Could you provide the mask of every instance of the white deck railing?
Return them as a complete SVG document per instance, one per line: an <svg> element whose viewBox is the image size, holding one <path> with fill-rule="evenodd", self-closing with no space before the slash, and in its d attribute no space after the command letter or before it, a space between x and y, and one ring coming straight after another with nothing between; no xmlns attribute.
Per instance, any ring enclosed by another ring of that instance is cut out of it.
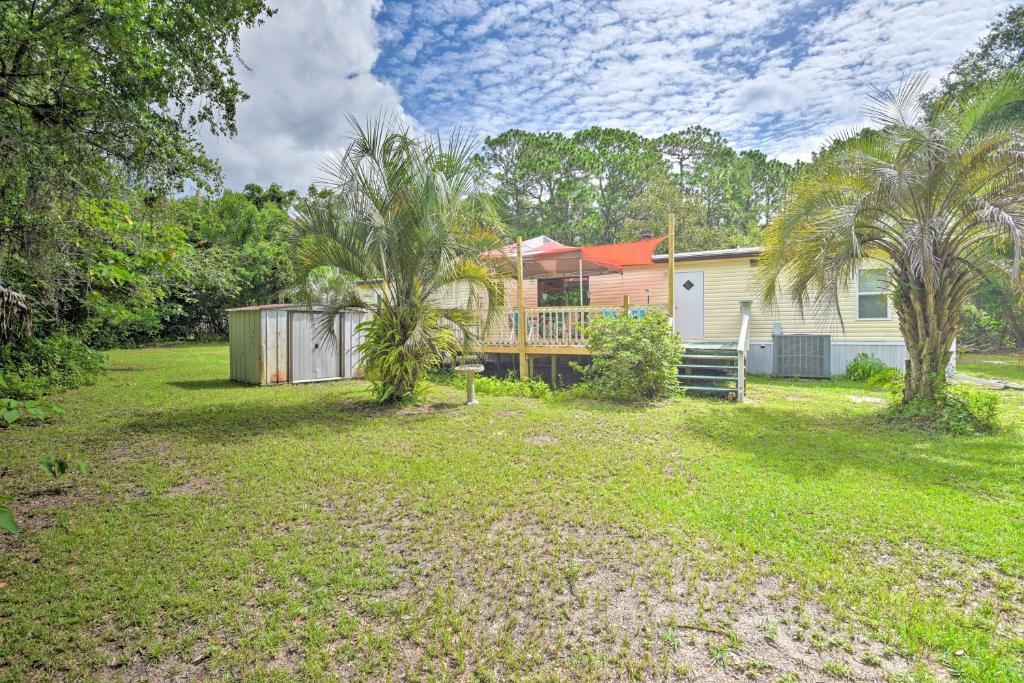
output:
<svg viewBox="0 0 1024 683"><path fill-rule="evenodd" d="M590 321L598 317L613 317L625 314L624 306L549 306L524 308L523 313L525 332L525 345L529 347L582 348L586 346L585 330ZM497 314L483 335L483 344L490 346L518 347L520 316L518 308L505 308ZM641 316L652 310L666 311L666 305L629 306L629 315Z"/></svg>

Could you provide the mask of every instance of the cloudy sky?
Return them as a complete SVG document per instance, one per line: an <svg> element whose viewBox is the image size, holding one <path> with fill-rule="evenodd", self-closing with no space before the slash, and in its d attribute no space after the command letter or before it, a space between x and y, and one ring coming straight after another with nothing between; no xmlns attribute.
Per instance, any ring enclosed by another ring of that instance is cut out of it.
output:
<svg viewBox="0 0 1024 683"><path fill-rule="evenodd" d="M1012 3L994 0L861 0L826 2L797 0L529 0L278 0L279 13L261 27L243 34L241 80L251 99L239 108L237 137L231 140L204 138L210 152L221 160L229 188L255 182L303 189L317 176L320 160L346 143L346 112L362 118L384 111L405 117L416 128L432 132L467 126L482 136L511 128L571 131L595 125L616 126L652 135L698 123L719 130L738 148L757 148L787 161L806 157L836 130L863 125L862 104L871 85L893 84L904 74L926 70L936 79L984 34L987 24Z"/></svg>

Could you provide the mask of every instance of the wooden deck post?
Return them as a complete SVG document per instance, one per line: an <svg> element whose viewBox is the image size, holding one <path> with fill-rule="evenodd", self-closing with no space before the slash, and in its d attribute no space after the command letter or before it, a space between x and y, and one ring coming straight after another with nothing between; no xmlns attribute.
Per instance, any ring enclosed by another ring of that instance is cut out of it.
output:
<svg viewBox="0 0 1024 683"><path fill-rule="evenodd" d="M675 313L675 261L674 257L675 249L675 231L676 217L674 213L668 214L668 280L668 315L674 327L676 327L674 319Z"/></svg>
<svg viewBox="0 0 1024 683"><path fill-rule="evenodd" d="M517 239L517 313L518 323L517 328L520 378L526 380L529 376L529 371L526 350L526 328L527 322L525 318L524 292L523 275L524 271L523 264L522 245L523 241L521 235Z"/></svg>
<svg viewBox="0 0 1024 683"><path fill-rule="evenodd" d="M630 299L629 294L623 294L623 315L628 317L630 308Z"/></svg>
<svg viewBox="0 0 1024 683"><path fill-rule="evenodd" d="M557 361L558 357L555 353L550 356L550 380L552 388L555 388L557 383Z"/></svg>

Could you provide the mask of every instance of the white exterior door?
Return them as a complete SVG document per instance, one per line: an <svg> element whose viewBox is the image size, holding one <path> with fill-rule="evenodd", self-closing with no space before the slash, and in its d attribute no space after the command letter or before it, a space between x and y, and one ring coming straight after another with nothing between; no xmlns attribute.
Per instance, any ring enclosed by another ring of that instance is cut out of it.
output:
<svg viewBox="0 0 1024 683"><path fill-rule="evenodd" d="M675 329L683 340L700 340L704 338L704 271L675 271L675 309L673 313Z"/></svg>

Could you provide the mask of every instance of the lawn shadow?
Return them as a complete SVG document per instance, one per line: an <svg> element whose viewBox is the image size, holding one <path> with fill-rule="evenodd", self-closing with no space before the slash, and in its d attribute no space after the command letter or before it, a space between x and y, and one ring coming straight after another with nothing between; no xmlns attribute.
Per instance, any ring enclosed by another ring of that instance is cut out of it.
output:
<svg viewBox="0 0 1024 683"><path fill-rule="evenodd" d="M1015 480L1024 461L1020 448L1007 435L954 437L914 430L885 421L881 411L866 415L822 414L816 401L784 412L760 405L745 404L732 414L730 430L713 432L713 438L727 448L740 449L752 455L760 466L780 472L794 479L831 477L848 468L863 470L867 476L882 474L903 480L916 486L937 486L990 495L1003 491L1007 482ZM766 426L775 427L773 431L765 431Z"/></svg>
<svg viewBox="0 0 1024 683"><path fill-rule="evenodd" d="M245 384L226 379L207 379L203 380L185 380L168 382L167 385L191 391L214 389L236 388L243 389L255 388L258 385L253 385Z"/></svg>
<svg viewBox="0 0 1024 683"><path fill-rule="evenodd" d="M303 400L272 400L274 392L268 392L266 401L227 402L214 406L204 405L200 407L181 404L125 424L123 428L126 434L148 435L174 440L188 440L202 444L224 444L258 440L261 436L276 432L291 432L298 436L311 428L327 428L337 434L348 432L366 425L368 421L379 419L394 419L407 424L433 418L440 413L454 413L465 406L460 402L441 401L416 405L381 406L369 397L356 393L298 395ZM249 387L227 380L200 380L193 382L172 382L168 384L192 390Z"/></svg>

